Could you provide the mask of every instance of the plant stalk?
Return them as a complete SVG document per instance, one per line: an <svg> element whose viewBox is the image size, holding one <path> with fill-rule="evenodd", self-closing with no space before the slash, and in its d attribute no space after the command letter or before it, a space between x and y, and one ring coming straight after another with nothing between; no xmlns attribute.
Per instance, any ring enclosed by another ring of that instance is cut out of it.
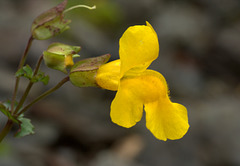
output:
<svg viewBox="0 0 240 166"><path fill-rule="evenodd" d="M31 89L31 87L32 87L34 83L30 80L28 85L25 91L18 104L16 110L15 108L14 114L17 114L18 111L22 106L26 99L26 98L28 95ZM36 67L34 71L33 76L36 76L39 70L41 63L43 59L43 54L38 60Z"/></svg>
<svg viewBox="0 0 240 166"><path fill-rule="evenodd" d="M0 135L0 144L2 141L10 131L13 125L13 121L9 119L8 120L5 126L1 132Z"/></svg>
<svg viewBox="0 0 240 166"><path fill-rule="evenodd" d="M22 68L26 60L27 55L32 44L32 41L35 39L31 36L33 35L31 35L28 41L27 45L23 54L19 63L18 69ZM15 102L18 89L20 78L21 77L16 77L15 85L13 94L11 102L11 111L13 115L14 112L14 106Z"/></svg>
<svg viewBox="0 0 240 166"><path fill-rule="evenodd" d="M68 76L63 79L54 87L45 92L34 100L29 104L22 109L21 112L20 112L17 114L18 116L22 114L28 110L31 106L40 100L44 98L58 89L65 83L68 81L69 81L69 76Z"/></svg>

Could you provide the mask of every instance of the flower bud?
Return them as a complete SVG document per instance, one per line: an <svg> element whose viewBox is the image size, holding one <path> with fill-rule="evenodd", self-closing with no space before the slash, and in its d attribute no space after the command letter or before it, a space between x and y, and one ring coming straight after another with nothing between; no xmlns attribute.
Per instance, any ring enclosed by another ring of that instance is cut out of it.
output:
<svg viewBox="0 0 240 166"><path fill-rule="evenodd" d="M62 72L67 73L67 71L66 69L71 67L74 65L73 58L81 56L77 54L80 50L80 47L78 46L72 46L60 43L53 43L48 47L47 51L44 51L43 53L43 57L46 65L51 68L62 71Z"/></svg>
<svg viewBox="0 0 240 166"><path fill-rule="evenodd" d="M69 75L71 83L76 86L79 87L98 87L97 83L96 82L96 77L97 71L100 66L108 61L110 57L110 54L106 54L98 57L93 58L85 59L76 63L75 64L72 68Z"/></svg>

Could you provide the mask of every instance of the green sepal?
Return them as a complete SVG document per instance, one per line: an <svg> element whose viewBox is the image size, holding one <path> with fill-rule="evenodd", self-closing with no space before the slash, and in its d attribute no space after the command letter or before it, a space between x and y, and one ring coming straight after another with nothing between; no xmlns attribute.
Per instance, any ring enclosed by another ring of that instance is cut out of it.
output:
<svg viewBox="0 0 240 166"><path fill-rule="evenodd" d="M65 56L63 55L61 55L53 53L46 51L44 51L43 54L44 55L43 58L46 66L48 66L50 68L61 71L64 73L68 73L67 72L65 65Z"/></svg>
<svg viewBox="0 0 240 166"><path fill-rule="evenodd" d="M76 63L75 64L71 69L69 77L71 82L74 86L81 87L98 87L98 86L95 79L97 71L100 66L108 61L110 57L110 54L106 54L98 57L90 58L82 60Z"/></svg>
<svg viewBox="0 0 240 166"><path fill-rule="evenodd" d="M48 48L47 47L47 51L53 53L61 55L70 55L68 54L74 55L78 57L80 56L76 54L80 51L81 47L79 46L73 46L61 43L55 42L57 43L54 43L50 44Z"/></svg>
<svg viewBox="0 0 240 166"><path fill-rule="evenodd" d="M64 0L63 2L52 8L46 11L34 19L31 29L32 34L33 38L37 39L38 40L44 40L55 36L61 33L70 28L68 25L69 23L70 25L71 20L65 20L64 17L63 12L66 6L67 2L67 0Z"/></svg>
<svg viewBox="0 0 240 166"><path fill-rule="evenodd" d="M22 117L24 116L22 115L21 114L18 118L18 119L20 122L19 126L19 130L17 132L14 136L20 138L18 137L22 137L28 135L36 133L34 131L34 126L32 124L30 119Z"/></svg>
<svg viewBox="0 0 240 166"><path fill-rule="evenodd" d="M67 73L67 68L72 66L74 64L69 64L67 57L70 56L72 57L70 58L80 57L80 55L76 54L80 51L81 47L68 45L61 43L54 43L50 44L47 50L43 52L43 56L45 64L50 68L61 71L65 73Z"/></svg>

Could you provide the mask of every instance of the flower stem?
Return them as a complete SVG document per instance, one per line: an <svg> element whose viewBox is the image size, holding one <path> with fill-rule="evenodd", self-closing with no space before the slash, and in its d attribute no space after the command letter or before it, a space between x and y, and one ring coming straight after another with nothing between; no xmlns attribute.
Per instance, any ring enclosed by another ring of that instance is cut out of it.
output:
<svg viewBox="0 0 240 166"><path fill-rule="evenodd" d="M20 112L17 114L18 116L27 111L27 109L28 109L34 104L40 100L44 98L58 89L65 83L68 81L69 81L69 77L68 76L63 79L54 87L45 92L34 100L29 104L22 109L21 112Z"/></svg>
<svg viewBox="0 0 240 166"><path fill-rule="evenodd" d="M2 141L9 132L11 129L13 125L13 121L12 120L8 120L5 126L1 132L0 135L0 144Z"/></svg>
<svg viewBox="0 0 240 166"><path fill-rule="evenodd" d="M28 85L25 91L18 104L14 112L14 114L17 114L18 111L22 106L26 99L26 98L28 95L30 91L32 86L33 86L34 83L30 80ZM35 69L34 72L33 76L37 75L39 69L42 61L43 59L43 55L41 56L40 57L38 61Z"/></svg>
<svg viewBox="0 0 240 166"><path fill-rule="evenodd" d="M27 55L32 44L32 42L34 38L31 36L30 37L28 41L27 45L23 54L19 63L18 69L22 68L26 60ZM14 113L14 106L15 102L18 89L20 78L21 77L16 77L15 85L13 94L11 104L11 112Z"/></svg>

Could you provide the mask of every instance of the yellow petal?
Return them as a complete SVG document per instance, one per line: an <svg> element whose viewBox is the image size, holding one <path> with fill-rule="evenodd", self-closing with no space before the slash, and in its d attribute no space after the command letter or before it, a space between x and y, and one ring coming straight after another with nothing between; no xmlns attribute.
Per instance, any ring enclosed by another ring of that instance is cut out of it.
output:
<svg viewBox="0 0 240 166"><path fill-rule="evenodd" d="M146 103L157 101L161 98L167 97L167 86L164 77L159 73L155 71L151 70L147 70L141 73L132 73L128 72L120 81L119 88L115 98L112 103L111 108L111 117L113 122L121 126L126 127L131 127L137 123L141 119L143 110L143 104Z"/></svg>
<svg viewBox="0 0 240 166"><path fill-rule="evenodd" d="M120 79L120 63L121 63L119 59L105 64L101 66L100 67L97 72L96 79L97 84L102 88L105 89L116 91L118 88L119 83Z"/></svg>
<svg viewBox="0 0 240 166"><path fill-rule="evenodd" d="M154 34L157 36L157 34L151 24L147 21L146 22L146 26L150 27Z"/></svg>
<svg viewBox="0 0 240 166"><path fill-rule="evenodd" d="M120 87L111 105L111 110L110 115L113 122L123 127L124 127L128 128L133 126L141 119L143 110L143 104L135 94L130 90L120 86Z"/></svg>
<svg viewBox="0 0 240 166"><path fill-rule="evenodd" d="M168 99L161 99L161 100L151 103L149 103L145 105L146 117L146 125L147 127L152 133L158 139L166 141L168 139L169 139L173 140L182 138L186 133L188 130L189 126L188 122L187 109L182 105L177 103L173 103Z"/></svg>
<svg viewBox="0 0 240 166"><path fill-rule="evenodd" d="M125 101L133 102L132 109L131 107L132 111L136 102L140 103L141 105L144 104L146 113L146 125L149 130L160 140L175 139L179 139L183 137L187 131L189 127L188 122L187 111L185 107L180 104L174 103L171 102L168 96L168 89L166 81L164 77L159 73L155 71L151 70L147 70L141 73L127 72L121 80L120 83L120 87L125 90L125 94L122 95L122 98L126 97ZM117 106L120 107L128 107L124 106L124 102ZM123 108L123 110L127 110L127 108ZM134 109L139 110L137 108Z"/></svg>
<svg viewBox="0 0 240 166"><path fill-rule="evenodd" d="M159 100L159 98L166 98L168 94L168 89L167 84L165 79L159 72L152 70L146 70L143 72L136 72L133 70L129 70L124 76L121 80L121 87L125 87L123 88L128 89L135 95L145 104L145 103L152 102Z"/></svg>
<svg viewBox="0 0 240 166"><path fill-rule="evenodd" d="M65 65L66 67L70 67L74 65L73 58L71 54L70 55L66 55L65 58Z"/></svg>
<svg viewBox="0 0 240 166"><path fill-rule="evenodd" d="M154 60L158 57L159 49L159 45L157 35L149 23L147 23L147 26L143 25L132 26L127 29L122 36L119 42L119 53L121 61L121 76L123 76L125 72L132 68L137 67L139 68L139 71L144 71L151 63Z"/></svg>

